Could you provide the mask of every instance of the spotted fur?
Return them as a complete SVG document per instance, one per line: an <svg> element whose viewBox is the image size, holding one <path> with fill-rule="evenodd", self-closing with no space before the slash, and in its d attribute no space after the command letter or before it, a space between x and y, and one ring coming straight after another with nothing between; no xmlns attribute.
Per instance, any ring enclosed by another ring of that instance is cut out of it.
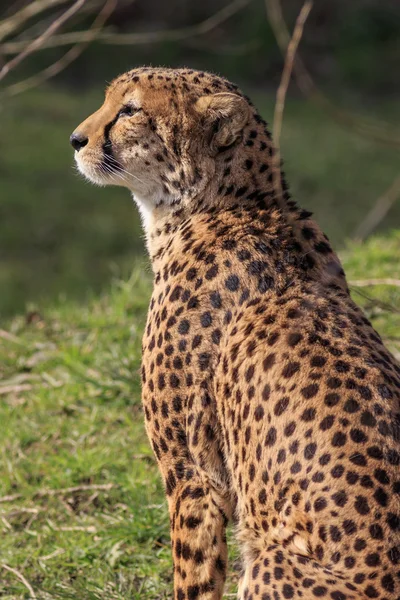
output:
<svg viewBox="0 0 400 600"><path fill-rule="evenodd" d="M400 369L365 316L350 298L340 262L311 216L291 200L282 176L285 206L275 200L272 169L273 145L265 123L249 100L228 80L198 71L143 68L126 73L110 84L104 105L76 129L73 139L79 170L96 183L126 185L132 192L141 212L154 273L154 285L143 342L142 383L146 428L162 475L169 504L174 571L175 600L220 600L227 566L225 528L233 520L243 556L243 574L239 589L239 600L329 599L334 600L400 599L399 424Z"/></svg>

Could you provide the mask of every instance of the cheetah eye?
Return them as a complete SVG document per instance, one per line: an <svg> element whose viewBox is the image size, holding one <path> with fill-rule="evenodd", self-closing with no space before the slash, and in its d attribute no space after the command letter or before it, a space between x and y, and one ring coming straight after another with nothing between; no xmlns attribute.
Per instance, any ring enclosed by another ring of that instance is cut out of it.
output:
<svg viewBox="0 0 400 600"><path fill-rule="evenodd" d="M131 105L124 105L120 110L118 114L118 118L124 116L132 116L141 110L140 108L135 107Z"/></svg>

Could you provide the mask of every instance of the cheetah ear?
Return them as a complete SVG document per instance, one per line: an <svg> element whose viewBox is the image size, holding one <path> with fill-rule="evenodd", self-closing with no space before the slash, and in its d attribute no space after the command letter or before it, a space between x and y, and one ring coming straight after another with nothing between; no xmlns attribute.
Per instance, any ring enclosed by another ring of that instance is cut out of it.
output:
<svg viewBox="0 0 400 600"><path fill-rule="evenodd" d="M215 153L234 144L241 134L250 117L250 110L249 106L244 98L236 94L227 92L212 95L208 95L200 97L195 104L195 109L202 117L205 128L209 134L209 142L212 149Z"/></svg>

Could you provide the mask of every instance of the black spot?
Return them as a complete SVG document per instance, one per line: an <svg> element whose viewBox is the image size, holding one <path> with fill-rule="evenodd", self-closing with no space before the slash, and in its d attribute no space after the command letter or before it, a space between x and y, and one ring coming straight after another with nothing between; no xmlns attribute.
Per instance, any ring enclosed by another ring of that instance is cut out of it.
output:
<svg viewBox="0 0 400 600"><path fill-rule="evenodd" d="M314 383L307 386L301 389L302 394L305 399L309 399L313 397L318 393L319 389L319 385Z"/></svg>
<svg viewBox="0 0 400 600"><path fill-rule="evenodd" d="M365 443L368 439L364 432L358 429L354 428L355 429L351 429L350 434L351 439L356 443Z"/></svg>
<svg viewBox="0 0 400 600"><path fill-rule="evenodd" d="M210 299L212 307L217 309L221 308L222 304L221 296L220 296L219 292L215 291L210 294Z"/></svg>
<svg viewBox="0 0 400 600"><path fill-rule="evenodd" d="M297 332L292 332L294 333L290 333L287 337L287 342L290 347L293 347L297 345L303 338L302 334L301 334Z"/></svg>
<svg viewBox="0 0 400 600"><path fill-rule="evenodd" d="M188 333L190 328L190 324L188 320L186 318L179 323L178 330L178 332L183 335Z"/></svg>
<svg viewBox="0 0 400 600"><path fill-rule="evenodd" d="M332 499L336 505L340 507L344 507L347 503L348 499L346 492L342 490L332 495Z"/></svg>
<svg viewBox="0 0 400 600"><path fill-rule="evenodd" d="M387 518L387 523L391 530L396 531L400 530L400 518L398 514L396 514L389 512Z"/></svg>
<svg viewBox="0 0 400 600"><path fill-rule="evenodd" d="M345 433L339 431L335 433L332 439L332 446L336 447L340 447L345 445L347 437Z"/></svg>
<svg viewBox="0 0 400 600"><path fill-rule="evenodd" d="M239 287L239 278L235 275L230 275L227 279L226 278L225 285L229 291L237 291Z"/></svg>
<svg viewBox="0 0 400 600"><path fill-rule="evenodd" d="M268 446L272 446L276 443L277 437L277 431L275 427L271 427L268 432L265 441L265 445Z"/></svg>
<svg viewBox="0 0 400 600"><path fill-rule="evenodd" d="M335 368L337 372L342 373L347 373L350 369L350 365L346 362L342 360L338 360L334 365Z"/></svg>
<svg viewBox="0 0 400 600"><path fill-rule="evenodd" d="M264 410L262 406L260 405L259 404L255 410L254 415L256 421L260 421L263 418L264 414Z"/></svg>
<svg viewBox="0 0 400 600"><path fill-rule="evenodd" d="M360 515L365 515L369 513L370 509L366 498L362 496L357 496L354 504L355 508Z"/></svg>
<svg viewBox="0 0 400 600"><path fill-rule="evenodd" d="M202 522L202 519L191 516L190 516L185 519L185 524L188 529L194 529L198 527Z"/></svg>
<svg viewBox="0 0 400 600"><path fill-rule="evenodd" d="M211 313L207 311L208 312L203 313L200 318L200 322L202 326L202 327L206 328L212 325L212 318Z"/></svg>
<svg viewBox="0 0 400 600"><path fill-rule="evenodd" d="M287 408L289 404L289 399L287 396L282 398L277 402L275 406L274 411L275 416L280 416L284 413ZM268 384L267 383L268 389L268 397L269 397L270 389ZM264 390L263 392L263 400L268 399L268 398L264 398Z"/></svg>
<svg viewBox="0 0 400 600"><path fill-rule="evenodd" d="M264 360L263 363L263 367L264 371L266 371L270 369L274 366L275 362L275 358L276 358L274 353L270 353Z"/></svg>
<svg viewBox="0 0 400 600"><path fill-rule="evenodd" d="M337 393L333 393L333 392L325 395L324 402L328 407L332 407L339 403L340 397Z"/></svg>
<svg viewBox="0 0 400 600"><path fill-rule="evenodd" d="M191 281L196 278L197 274L197 270L193 267L187 271L186 278L189 281Z"/></svg>
<svg viewBox="0 0 400 600"><path fill-rule="evenodd" d="M293 376L295 373L299 371L300 367L300 363L298 362L289 362L284 368L282 372L282 376L285 378L289 378Z"/></svg>
<svg viewBox="0 0 400 600"><path fill-rule="evenodd" d="M195 586L188 586L187 592L188 600L197 600L198 597L200 593L200 587L197 585L193 585Z"/></svg>
<svg viewBox="0 0 400 600"><path fill-rule="evenodd" d="M315 443L311 443L307 445L304 450L304 457L309 460L311 460L315 455L317 448L317 444Z"/></svg>
<svg viewBox="0 0 400 600"><path fill-rule="evenodd" d="M206 271L205 277L207 280L211 280L217 276L218 272L218 265L214 264L211 268Z"/></svg>
<svg viewBox="0 0 400 600"><path fill-rule="evenodd" d="M319 241L314 247L317 252L323 254L327 254L331 252L332 250L329 244L323 241Z"/></svg>
<svg viewBox="0 0 400 600"><path fill-rule="evenodd" d="M327 504L326 498L320 497L314 502L314 510L317 512L319 512L326 508Z"/></svg>
<svg viewBox="0 0 400 600"><path fill-rule="evenodd" d="M260 293L264 293L273 288L274 286L274 279L270 276L264 274L260 276L258 286L258 290Z"/></svg>
<svg viewBox="0 0 400 600"><path fill-rule="evenodd" d="M381 580L382 587L387 591L392 593L395 592L395 583L392 575L390 574L386 574L388 575L383 576Z"/></svg>

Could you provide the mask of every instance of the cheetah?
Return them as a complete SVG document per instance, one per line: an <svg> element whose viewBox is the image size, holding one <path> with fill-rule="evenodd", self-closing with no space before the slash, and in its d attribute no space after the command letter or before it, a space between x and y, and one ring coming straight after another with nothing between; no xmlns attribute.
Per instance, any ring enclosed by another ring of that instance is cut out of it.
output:
<svg viewBox="0 0 400 600"><path fill-rule="evenodd" d="M340 262L310 213L292 201L283 173L278 200L273 143L265 121L237 86L218 76L191 69L134 68L113 81L107 89L103 106L76 128L70 139L79 171L95 184L124 186L130 190L140 211L154 276L153 289L143 340L142 396L146 428L164 482L170 517L175 600L221 600L227 568L226 526L233 522L244 563L237 597L241 600L327 599L334 600L400 600L400 409L400 368L360 309L352 302Z"/></svg>

